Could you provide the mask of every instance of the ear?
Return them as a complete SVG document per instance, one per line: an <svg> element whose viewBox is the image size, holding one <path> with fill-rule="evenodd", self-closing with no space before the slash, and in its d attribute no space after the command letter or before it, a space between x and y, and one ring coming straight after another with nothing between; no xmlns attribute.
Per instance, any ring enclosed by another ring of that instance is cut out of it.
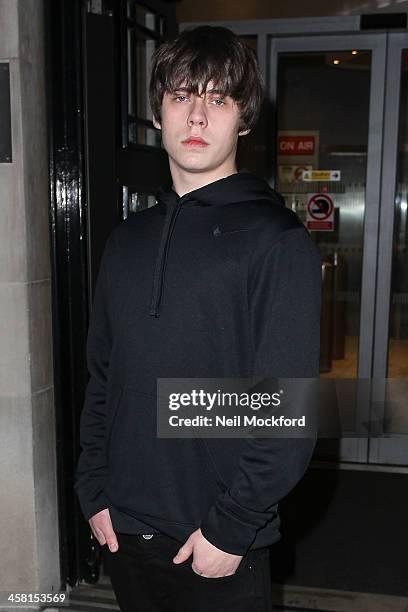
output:
<svg viewBox="0 0 408 612"><path fill-rule="evenodd" d="M243 136L248 134L249 132L250 134L251 129L245 129L247 130L243 130L238 133L238 136Z"/></svg>
<svg viewBox="0 0 408 612"><path fill-rule="evenodd" d="M161 124L154 116L153 118L153 124L155 128L161 130Z"/></svg>

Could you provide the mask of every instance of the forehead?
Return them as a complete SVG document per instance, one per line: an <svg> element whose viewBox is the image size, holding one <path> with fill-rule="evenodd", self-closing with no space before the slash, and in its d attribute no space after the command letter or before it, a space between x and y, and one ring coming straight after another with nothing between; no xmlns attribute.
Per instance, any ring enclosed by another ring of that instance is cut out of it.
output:
<svg viewBox="0 0 408 612"><path fill-rule="evenodd" d="M209 93L221 93L227 96L227 87L220 83L215 82L215 80L211 79L206 84L202 82L193 83L185 79L178 83L174 85L173 91L182 91L196 94L201 96L201 95Z"/></svg>

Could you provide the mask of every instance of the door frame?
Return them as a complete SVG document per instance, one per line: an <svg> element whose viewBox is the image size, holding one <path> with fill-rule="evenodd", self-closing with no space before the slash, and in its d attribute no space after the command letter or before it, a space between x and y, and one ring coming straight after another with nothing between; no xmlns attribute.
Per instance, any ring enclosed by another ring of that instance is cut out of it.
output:
<svg viewBox="0 0 408 612"><path fill-rule="evenodd" d="M378 277L376 289L376 314L374 334L376 346L373 356L373 376L376 387L376 394L383 399L385 394L385 380L388 374L388 363L392 273L395 212L395 198L397 186L399 130L400 126L400 104L402 52L408 49L408 33L394 33L387 38L387 61L385 79L385 106L383 128L384 137L381 176L381 203L379 225L382 229L379 233L378 256ZM370 438L369 459L370 463L397 465L407 461L408 453L408 443L407 436L402 436L389 438ZM377 418L385 417L384 411L377 410Z"/></svg>
<svg viewBox="0 0 408 612"><path fill-rule="evenodd" d="M91 242L91 216L98 208L100 191L95 191L89 181L91 174L100 179L101 167L90 168L89 150L96 145L89 128L90 99L86 71L89 66L86 54L86 15L93 12L96 19L113 20L108 38L99 37L110 60L108 88L116 87L109 95L120 99L120 82L115 86L112 65L117 70L115 61L120 41L112 42L119 9L126 0L114 2L91 2L87 0L44 0L44 21L48 139L50 183L49 188L49 207L52 272L53 350L58 500L60 547L61 586L74 586L80 581L97 582L99 574L100 548L95 542L87 522L82 515L73 485L79 452L79 425L88 377L86 358L86 342L92 298L92 279L96 278L98 265L95 254L95 244ZM147 178L139 159L154 158L148 149L140 150L132 149L128 156L123 148L115 147L115 134L120 134L120 126L112 129L110 116L108 126L104 125L102 130L109 156L107 163L121 172L118 178L144 184ZM157 6L168 19L165 37L172 35L176 26L175 5L161 0L142 0L142 5L155 11ZM118 202L113 198L118 186L108 186L108 197L112 197L112 209L116 214ZM103 99L104 110L108 107L108 99Z"/></svg>

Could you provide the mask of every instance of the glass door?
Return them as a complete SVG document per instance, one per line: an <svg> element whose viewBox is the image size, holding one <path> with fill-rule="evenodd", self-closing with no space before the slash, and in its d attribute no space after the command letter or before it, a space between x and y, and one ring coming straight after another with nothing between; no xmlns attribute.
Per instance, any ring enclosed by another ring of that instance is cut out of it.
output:
<svg viewBox="0 0 408 612"><path fill-rule="evenodd" d="M373 373L373 363L377 257L383 135L381 128L384 110L386 34L368 35L354 34L344 36L328 36L274 39L271 44L271 96L276 108L275 142L276 151L274 184L285 198L286 204L300 216L318 247L322 257L323 297L321 327L321 378L343 379L336 388L335 405L330 399L330 408L341 423L369 421L370 380ZM342 461L367 462L369 449L368 437L347 437L337 440L319 440L315 459ZM353 380L364 379L366 384L351 384Z"/></svg>

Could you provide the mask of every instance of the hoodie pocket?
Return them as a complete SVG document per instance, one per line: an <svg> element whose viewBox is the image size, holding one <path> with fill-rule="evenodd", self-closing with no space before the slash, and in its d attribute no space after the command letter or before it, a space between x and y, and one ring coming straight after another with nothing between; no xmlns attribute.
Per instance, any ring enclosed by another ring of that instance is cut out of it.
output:
<svg viewBox="0 0 408 612"><path fill-rule="evenodd" d="M137 516L143 520L143 516L176 523L189 524L199 524L219 493L219 489L213 476L208 470L205 451L198 439L170 439L157 437L157 418L156 397L124 386L118 404L108 440L107 451L109 470L106 487L106 494L116 507Z"/></svg>

